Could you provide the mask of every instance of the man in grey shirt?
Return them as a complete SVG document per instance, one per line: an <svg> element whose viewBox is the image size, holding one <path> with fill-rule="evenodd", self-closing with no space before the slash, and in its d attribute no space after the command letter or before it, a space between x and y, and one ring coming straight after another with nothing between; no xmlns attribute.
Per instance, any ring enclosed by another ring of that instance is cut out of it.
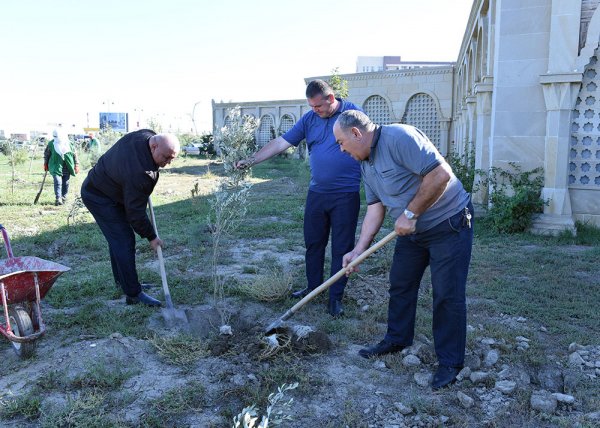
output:
<svg viewBox="0 0 600 428"><path fill-rule="evenodd" d="M432 388L437 389L454 382L464 363L466 335L466 301L465 290L473 240L472 217L473 210L469 195L435 147L421 131L411 126L399 124L380 126L373 124L365 114L359 111L347 111L340 115L334 126L334 133L341 150L360 161L368 206L358 241L354 249L343 257L343 267L347 265L368 248L383 223L386 210L395 222L394 228L398 235L390 275L390 293L387 334L379 344L358 351L360 355L367 358L400 351L413 343L418 291L425 268L430 265L433 294L433 337L439 365L432 381ZM359 269L351 268L348 274Z"/></svg>

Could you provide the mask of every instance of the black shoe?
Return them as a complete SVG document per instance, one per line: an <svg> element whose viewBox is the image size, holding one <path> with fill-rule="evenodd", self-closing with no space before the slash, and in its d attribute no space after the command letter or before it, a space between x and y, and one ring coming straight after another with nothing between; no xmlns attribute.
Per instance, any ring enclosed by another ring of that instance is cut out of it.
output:
<svg viewBox="0 0 600 428"><path fill-rule="evenodd" d="M129 305L141 303L150 306L162 306L162 303L158 300L150 296L143 292L140 292L137 296L133 297L129 296L126 296L126 304Z"/></svg>
<svg viewBox="0 0 600 428"><path fill-rule="evenodd" d="M377 344L371 347L362 349L357 353L364 358L369 358L377 356L381 356L386 354L399 352L403 350L405 346L388 342L385 340L383 340Z"/></svg>
<svg viewBox="0 0 600 428"><path fill-rule="evenodd" d="M331 316L336 317L343 316L344 312L343 306L341 300L330 299L328 303L327 310L327 311Z"/></svg>
<svg viewBox="0 0 600 428"><path fill-rule="evenodd" d="M294 298L303 298L313 291L313 289L309 289L308 287L301 290L296 291L291 293L291 296Z"/></svg>
<svg viewBox="0 0 600 428"><path fill-rule="evenodd" d="M440 365L437 370L433 377L431 384L432 389L439 389L449 385L455 382L457 376L462 369L458 367L451 367Z"/></svg>

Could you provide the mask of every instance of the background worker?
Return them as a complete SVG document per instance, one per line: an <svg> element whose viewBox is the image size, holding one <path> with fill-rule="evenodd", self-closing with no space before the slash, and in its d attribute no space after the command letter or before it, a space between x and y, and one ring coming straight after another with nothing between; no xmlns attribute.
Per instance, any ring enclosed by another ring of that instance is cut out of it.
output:
<svg viewBox="0 0 600 428"><path fill-rule="evenodd" d="M48 172L52 175L54 183L55 205L62 205L66 200L69 188L69 181L71 176L75 176L79 171L78 159L66 132L56 129L53 132L53 138L48 143L44 152L44 170Z"/></svg>

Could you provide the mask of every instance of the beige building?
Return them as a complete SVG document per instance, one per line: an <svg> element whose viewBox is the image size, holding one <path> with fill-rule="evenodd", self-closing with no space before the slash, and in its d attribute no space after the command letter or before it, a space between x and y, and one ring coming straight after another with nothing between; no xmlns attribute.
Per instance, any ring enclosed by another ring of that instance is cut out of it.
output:
<svg viewBox="0 0 600 428"><path fill-rule="evenodd" d="M476 168L484 170L496 167L508 170L513 162L525 170L543 166L545 183L542 196L549 202L534 225L534 232L555 233L565 229L573 231L575 221L589 221L600 226L600 66L597 55L600 37L600 21L599 0L474 0L456 64L449 66L350 74L341 76L348 81L349 100L362 107L375 122L382 124L397 122L410 123L425 131L444 155L451 149L463 154L469 142L475 147ZM257 137L260 144L269 140L268 135L290 127L307 109L306 100L260 102L213 103L213 121L215 130L225 125L226 109L238 105L246 112L262 120ZM476 202L486 204L486 191L481 191L473 197Z"/></svg>

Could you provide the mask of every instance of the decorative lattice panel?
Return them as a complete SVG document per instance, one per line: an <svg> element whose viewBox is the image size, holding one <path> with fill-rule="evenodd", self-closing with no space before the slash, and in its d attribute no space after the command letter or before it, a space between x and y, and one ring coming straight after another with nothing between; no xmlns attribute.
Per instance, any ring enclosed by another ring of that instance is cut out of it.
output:
<svg viewBox="0 0 600 428"><path fill-rule="evenodd" d="M569 183L571 187L595 188L600 187L600 91L598 87L600 83L600 65L597 58L598 48L584 70L582 85L572 114L570 158L569 163Z"/></svg>
<svg viewBox="0 0 600 428"><path fill-rule="evenodd" d="M280 135L282 135L292 128L294 124L294 119L290 116L286 114L286 115L282 116L281 118L280 131Z"/></svg>
<svg viewBox="0 0 600 428"><path fill-rule="evenodd" d="M224 127L229 128L230 128L232 124L232 120L230 116L226 116L224 122Z"/></svg>
<svg viewBox="0 0 600 428"><path fill-rule="evenodd" d="M378 95L373 95L366 100L363 105L363 111L368 115L372 122L381 125L386 125L391 122L390 117L390 109L386 100L382 97Z"/></svg>
<svg viewBox="0 0 600 428"><path fill-rule="evenodd" d="M407 124L414 126L424 132L433 144L439 149L440 147L440 127L438 111L435 101L430 95L423 93L419 93L414 95L408 100L405 112L401 122Z"/></svg>
<svg viewBox="0 0 600 428"><path fill-rule="evenodd" d="M275 137L274 132L274 123L272 117L268 115L266 115L261 118L260 122L260 126L258 130L258 137L257 142L260 147L264 146L268 142Z"/></svg>

